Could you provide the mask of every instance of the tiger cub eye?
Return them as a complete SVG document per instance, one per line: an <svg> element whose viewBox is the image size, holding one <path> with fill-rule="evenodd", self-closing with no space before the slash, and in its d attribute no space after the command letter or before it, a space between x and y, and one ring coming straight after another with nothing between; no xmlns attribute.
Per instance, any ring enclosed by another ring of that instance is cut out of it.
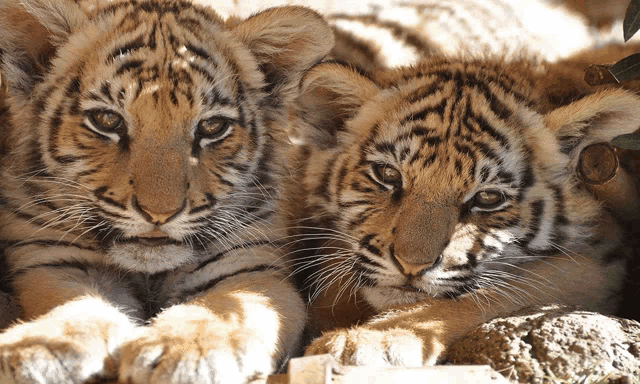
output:
<svg viewBox="0 0 640 384"><path fill-rule="evenodd" d="M402 174L396 169L389 164L381 163L374 163L372 167L373 167L373 171L377 179L381 182L387 184L395 185L399 184L402 180Z"/></svg>
<svg viewBox="0 0 640 384"><path fill-rule="evenodd" d="M223 135L227 132L231 124L229 120L218 118L212 118L210 119L203 120L198 123L198 132L201 137L209 139L214 139L218 138Z"/></svg>
<svg viewBox="0 0 640 384"><path fill-rule="evenodd" d="M114 112L106 110L94 110L89 113L90 120L97 129L109 133L116 133L119 129L122 124L123 120L122 116Z"/></svg>
<svg viewBox="0 0 640 384"><path fill-rule="evenodd" d="M488 190L484 191L479 191L474 197L474 202L476 206L483 208L491 208L495 207L499 205L504 201L504 197L502 193L498 191Z"/></svg>

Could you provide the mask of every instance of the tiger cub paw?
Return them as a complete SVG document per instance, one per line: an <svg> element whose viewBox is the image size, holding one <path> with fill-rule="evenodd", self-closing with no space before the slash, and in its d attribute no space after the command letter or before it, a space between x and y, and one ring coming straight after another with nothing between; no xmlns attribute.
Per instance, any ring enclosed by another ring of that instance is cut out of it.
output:
<svg viewBox="0 0 640 384"><path fill-rule="evenodd" d="M424 343L424 339L409 330L397 328L378 330L361 327L356 327L349 329L342 329L326 333L314 340L306 350L305 355L331 354L339 363L346 365L369 366L390 366L419 367L425 365L433 365L438 354L434 348Z"/></svg>
<svg viewBox="0 0 640 384"><path fill-rule="evenodd" d="M76 342L67 340L51 340L44 336L23 337L20 341L6 343L0 338L0 382L5 383L71 383L82 382L90 378L106 377L116 377L105 370L103 360L108 356L87 350L86 346Z"/></svg>
<svg viewBox="0 0 640 384"><path fill-rule="evenodd" d="M78 302L53 310L51 314L37 320L14 325L0 335L0 383L50 384L57 383L83 383L89 380L114 379L117 374L117 359L113 353L118 344L125 339L127 335L133 333L134 326L122 314L120 319L107 319L99 317L97 307L94 318L82 315L82 311L76 312L79 317L75 318L74 312L81 305L92 306L86 300L79 300ZM108 317L108 310L101 313Z"/></svg>
<svg viewBox="0 0 640 384"><path fill-rule="evenodd" d="M230 327L218 320L212 319L207 310L203 309L201 315L191 309L180 316L164 317L162 322L155 322L138 338L123 346L119 371L119 381L136 384L160 384L179 383L184 384L207 383L223 383L235 384L244 383L254 378L266 377L273 369L273 356L276 348L268 348L258 335Z"/></svg>

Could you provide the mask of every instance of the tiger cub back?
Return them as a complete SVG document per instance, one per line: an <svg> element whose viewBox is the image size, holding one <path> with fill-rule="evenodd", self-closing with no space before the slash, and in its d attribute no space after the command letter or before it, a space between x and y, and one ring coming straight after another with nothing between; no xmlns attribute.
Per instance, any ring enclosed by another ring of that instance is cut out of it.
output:
<svg viewBox="0 0 640 384"><path fill-rule="evenodd" d="M333 62L314 67L303 79L298 126L305 134L306 144L296 153L300 171L291 183L292 230L299 245L297 266L313 300L310 315L313 326L326 332L307 349L308 354L329 353L345 364L384 364L416 366L435 363L456 338L488 319L534 304L566 303L605 313L616 311L617 297L625 272L625 260L619 253L623 230L611 213L581 184L576 171L579 155L585 146L636 130L640 124L640 97L621 89L604 89L583 94L559 107L544 90L544 74L525 62L482 61L434 58L409 67L363 74Z"/></svg>
<svg viewBox="0 0 640 384"><path fill-rule="evenodd" d="M317 13L303 7L275 7L245 19L226 23L211 8L180 0L103 1L45 0L8 0L0 3L0 71L7 88L8 120L2 124L8 149L0 164L0 242L4 247L10 287L21 308L21 322L0 333L0 383L66 383L109 378L132 383L239 383L274 372L298 347L305 317L304 305L291 282L285 256L274 242L282 235L279 208L285 126L301 75L331 50L332 30Z"/></svg>

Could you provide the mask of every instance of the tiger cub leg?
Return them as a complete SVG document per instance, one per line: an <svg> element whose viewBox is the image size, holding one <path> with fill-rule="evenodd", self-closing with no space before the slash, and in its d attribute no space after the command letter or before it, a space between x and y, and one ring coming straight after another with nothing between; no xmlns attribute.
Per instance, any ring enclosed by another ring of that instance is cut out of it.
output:
<svg viewBox="0 0 640 384"><path fill-rule="evenodd" d="M121 381L129 383L240 383L258 377L265 377L276 369L295 350L303 328L305 313L303 302L291 284L285 281L281 272L267 270L243 273L230 278L184 302L170 307L158 315L139 337L123 347L119 376Z"/></svg>
<svg viewBox="0 0 640 384"><path fill-rule="evenodd" d="M34 319L12 326L0 335L0 383L79 383L91 379L116 377L117 359L117 349L125 341L133 337L136 330L136 322L125 313L135 312L137 308L134 300L120 287L115 287L115 279L102 286L106 280L104 276L93 276L95 271L65 270L52 273L51 268L37 268L17 276L14 280L14 287L22 309L24 319ZM108 297L117 295L121 306L113 304ZM110 293L102 294L108 288Z"/></svg>

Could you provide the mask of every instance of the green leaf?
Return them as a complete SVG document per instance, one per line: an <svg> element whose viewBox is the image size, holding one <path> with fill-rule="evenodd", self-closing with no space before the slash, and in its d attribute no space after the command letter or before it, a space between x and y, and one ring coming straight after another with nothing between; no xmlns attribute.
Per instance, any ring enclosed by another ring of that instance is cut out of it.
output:
<svg viewBox="0 0 640 384"><path fill-rule="evenodd" d="M612 66L609 70L618 82L624 82L635 78L640 76L640 53L635 53L619 61Z"/></svg>
<svg viewBox="0 0 640 384"><path fill-rule="evenodd" d="M627 9L623 23L623 35L626 43L640 28L640 0L631 0Z"/></svg>
<svg viewBox="0 0 640 384"><path fill-rule="evenodd" d="M640 150L640 133L632 133L628 134L625 134L617 136L612 139L611 144L615 146L623 149L632 150Z"/></svg>

